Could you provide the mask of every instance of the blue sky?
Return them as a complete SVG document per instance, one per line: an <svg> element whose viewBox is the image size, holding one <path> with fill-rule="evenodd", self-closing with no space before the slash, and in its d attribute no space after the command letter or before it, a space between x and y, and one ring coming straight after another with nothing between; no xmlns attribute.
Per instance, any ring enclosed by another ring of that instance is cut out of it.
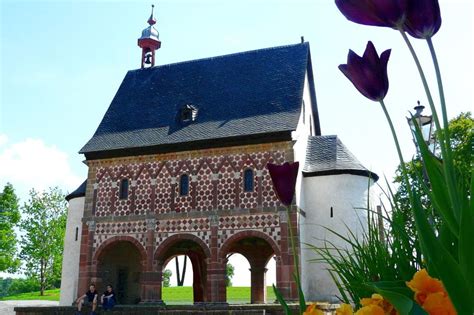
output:
<svg viewBox="0 0 474 315"><path fill-rule="evenodd" d="M55 186L71 191L86 177L87 170L78 151L93 134L127 71L139 67L141 53L136 41L147 24L151 1L23 1L1 0L0 165L0 186L11 181L24 201L28 189ZM298 43L302 35L310 42L322 134L337 134L351 151L371 170L390 179L397 164L396 153L380 106L362 97L336 67L346 61L348 48L361 55L368 40L373 41L379 53L388 48L393 48L388 67L390 86L386 102L400 136L405 158L411 158L414 150L405 118L417 101L427 103L411 58L399 34L394 30L357 25L348 21L341 15L331 0L261 1L237 0L227 1L192 1L162 0L155 9L162 47L157 53L157 64L164 64L274 46ZM440 0L443 22L439 33L433 38L442 68L450 116L473 109L473 5L471 0ZM432 68L425 43L416 39L415 45L434 84Z"/></svg>

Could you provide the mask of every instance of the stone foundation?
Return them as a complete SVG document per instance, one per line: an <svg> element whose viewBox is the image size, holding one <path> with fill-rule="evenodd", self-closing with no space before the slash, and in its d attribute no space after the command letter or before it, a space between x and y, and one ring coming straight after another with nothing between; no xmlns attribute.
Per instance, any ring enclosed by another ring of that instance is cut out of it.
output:
<svg viewBox="0 0 474 315"><path fill-rule="evenodd" d="M178 314L191 314L202 315L206 314L219 315L255 315L259 314L272 315L284 315L283 308L277 304L228 305L216 304L207 304L205 305L181 305L177 306L143 305L117 305L110 311L105 312L100 309L97 310L96 314L127 315ZM71 306L60 306L56 307L17 307L14 309L17 315L68 315L75 314L76 308ZM296 304L291 306L292 312L296 314L299 308ZM81 314L89 314L90 310L84 308Z"/></svg>

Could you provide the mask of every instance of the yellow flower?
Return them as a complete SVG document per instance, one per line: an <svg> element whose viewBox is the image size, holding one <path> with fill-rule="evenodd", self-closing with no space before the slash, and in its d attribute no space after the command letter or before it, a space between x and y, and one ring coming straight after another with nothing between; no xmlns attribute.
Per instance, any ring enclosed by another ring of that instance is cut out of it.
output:
<svg viewBox="0 0 474 315"><path fill-rule="evenodd" d="M428 294L422 306L424 310L428 312L428 314L433 315L456 315L457 313L449 297L446 293L442 292L432 293Z"/></svg>
<svg viewBox="0 0 474 315"><path fill-rule="evenodd" d="M375 305L381 308L384 312L384 314L388 314L392 315L393 314L397 314L396 310L395 309L388 301L384 300L382 296L379 294L374 293L376 294L372 294L371 298L364 298L360 300L360 302L363 307L368 306Z"/></svg>
<svg viewBox="0 0 474 315"><path fill-rule="evenodd" d="M338 309L336 309L336 315L353 315L353 309L351 305L343 303L343 305L342 303Z"/></svg>
<svg viewBox="0 0 474 315"><path fill-rule="evenodd" d="M384 309L381 307L375 304L371 304L364 306L357 311L354 315L385 315Z"/></svg>
<svg viewBox="0 0 474 315"><path fill-rule="evenodd" d="M309 304L307 308L303 315L324 315L324 312L316 307L316 304Z"/></svg>
<svg viewBox="0 0 474 315"><path fill-rule="evenodd" d="M371 298L363 298L360 300L360 304L363 306L376 305L381 306L381 305L383 302L384 301L382 296L379 294L373 293L375 294L372 294Z"/></svg>
<svg viewBox="0 0 474 315"><path fill-rule="evenodd" d="M425 269L421 269L415 273L412 280L406 283L411 290L415 292L415 300L421 305L423 305L427 297L430 293L445 292L442 282L437 279L430 277Z"/></svg>

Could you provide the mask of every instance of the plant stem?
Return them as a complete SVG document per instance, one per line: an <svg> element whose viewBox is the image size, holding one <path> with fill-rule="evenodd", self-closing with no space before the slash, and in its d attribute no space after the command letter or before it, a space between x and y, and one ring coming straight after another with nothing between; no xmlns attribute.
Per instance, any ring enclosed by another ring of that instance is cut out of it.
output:
<svg viewBox="0 0 474 315"><path fill-rule="evenodd" d="M390 127L395 144L400 162L400 163L402 170L402 176L405 182L407 189L408 194L412 197L411 187L410 183L408 179L408 174L404 161L403 157L395 130L390 116L387 110L384 102L383 99L380 102L382 108Z"/></svg>
<svg viewBox="0 0 474 315"><path fill-rule="evenodd" d="M443 119L443 124L446 131L448 130L448 122L446 105L444 91L441 74L436 54L431 37L430 37L426 39L432 58L435 70L438 85L440 100L441 107Z"/></svg>
<svg viewBox="0 0 474 315"><path fill-rule="evenodd" d="M456 187L456 177L454 173L454 167L453 163L448 119L444 91L440 69L433 43L431 37L428 37L426 40L431 54L435 70L438 86L439 93L442 112L444 129L442 131L438 129L438 134L446 141L440 142L440 146L442 150L443 163L443 167L445 171L446 175L446 180L449 181L448 188L448 192L455 207L455 209L459 209L460 205L460 202L456 193L453 189L453 187ZM455 211L455 215L459 218L459 214Z"/></svg>
<svg viewBox="0 0 474 315"><path fill-rule="evenodd" d="M298 257L297 255L295 243L293 234L293 230L291 222L291 213L290 208L291 210L291 205L288 205L286 211L287 209L287 214L288 218L287 218L289 234L291 247L294 260L296 277L297 281L297 285L299 286L301 282L300 283L299 263ZM299 294L299 289L298 291L298 296Z"/></svg>
<svg viewBox="0 0 474 315"><path fill-rule="evenodd" d="M414 60L422 81L423 86L425 90L433 117L437 130L441 130L441 126L439 120L432 96L422 68L419 60L414 49L405 32L401 29L400 28L400 32L404 40L407 45L412 56Z"/></svg>

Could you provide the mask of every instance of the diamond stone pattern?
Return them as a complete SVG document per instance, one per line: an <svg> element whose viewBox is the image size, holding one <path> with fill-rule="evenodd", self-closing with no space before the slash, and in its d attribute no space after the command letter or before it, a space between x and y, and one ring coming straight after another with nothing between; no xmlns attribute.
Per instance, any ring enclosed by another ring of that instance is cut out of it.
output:
<svg viewBox="0 0 474 315"><path fill-rule="evenodd" d="M94 236L94 243L93 247L96 249L104 242L109 239L117 235L128 236L135 238L143 247L146 247L146 234L147 230L145 221L132 221L128 222L116 222L96 223L96 230Z"/></svg>
<svg viewBox="0 0 474 315"><path fill-rule="evenodd" d="M162 220L157 223L156 230L156 239L157 245L161 244L165 240L172 235L183 233L190 234L194 235L200 238L208 245L210 240L210 223L208 218L197 218L195 219L189 219L167 220Z"/></svg>
<svg viewBox="0 0 474 315"><path fill-rule="evenodd" d="M218 248L231 236L241 231L250 230L256 230L264 233L271 237L279 245L281 240L280 233L281 231L279 218L278 214L260 214L256 215L234 216L228 216L219 218L218 241Z"/></svg>

